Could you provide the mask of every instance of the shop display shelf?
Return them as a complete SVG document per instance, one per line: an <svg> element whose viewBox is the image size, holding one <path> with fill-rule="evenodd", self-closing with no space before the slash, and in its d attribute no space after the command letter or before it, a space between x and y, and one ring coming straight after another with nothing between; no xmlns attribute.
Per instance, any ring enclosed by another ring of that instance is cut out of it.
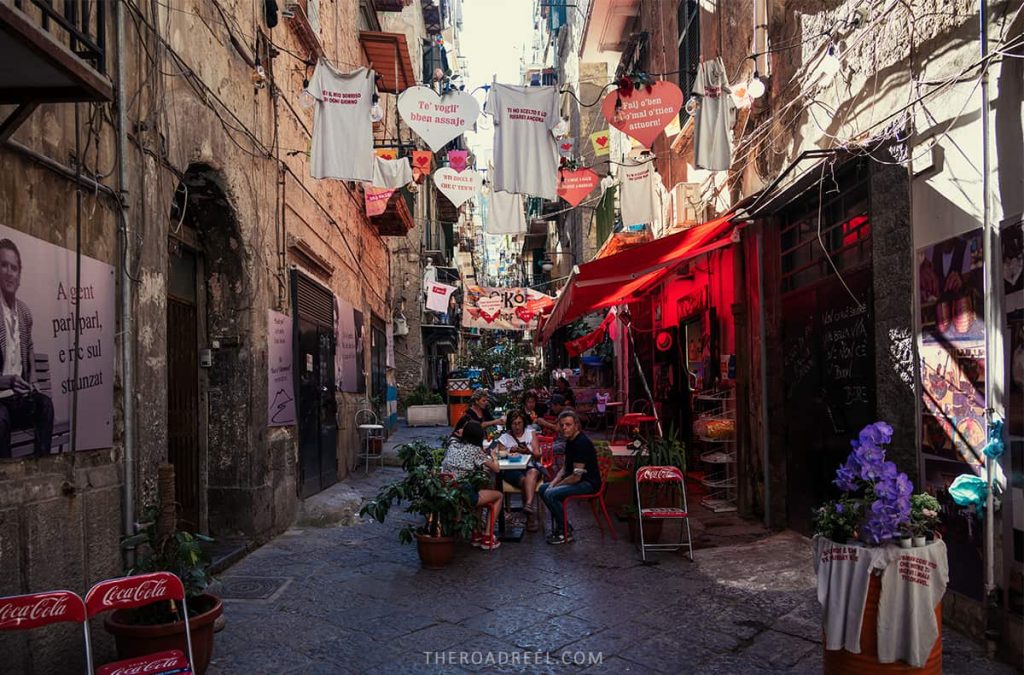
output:
<svg viewBox="0 0 1024 675"><path fill-rule="evenodd" d="M732 489L736 487L736 481L735 477L710 476L712 477L703 477L701 481L705 487L716 489L717 488Z"/></svg>
<svg viewBox="0 0 1024 675"><path fill-rule="evenodd" d="M701 505L716 513L727 512L733 512L737 510L737 507L734 499L719 498L712 496L708 496L701 499Z"/></svg>
<svg viewBox="0 0 1024 675"><path fill-rule="evenodd" d="M711 464L725 464L734 463L736 460L736 456L734 452L728 452L716 450L714 451L706 452L701 455L701 461Z"/></svg>
<svg viewBox="0 0 1024 675"><path fill-rule="evenodd" d="M699 440L703 442L710 443L731 443L735 442L735 438L717 438L707 437L702 435L698 435Z"/></svg>

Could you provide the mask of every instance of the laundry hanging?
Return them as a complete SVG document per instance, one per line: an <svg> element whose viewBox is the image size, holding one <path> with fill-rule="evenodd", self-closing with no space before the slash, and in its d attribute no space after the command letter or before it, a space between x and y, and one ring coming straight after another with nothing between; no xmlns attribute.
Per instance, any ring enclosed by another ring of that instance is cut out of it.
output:
<svg viewBox="0 0 1024 675"><path fill-rule="evenodd" d="M628 161L619 169L620 187L621 214L623 225L627 227L642 224L654 224L660 222L662 210L662 201L658 186L661 180L651 161ZM661 186L662 193L665 187Z"/></svg>
<svg viewBox="0 0 1024 675"><path fill-rule="evenodd" d="M306 91L316 100L311 158L311 177L370 182L374 176L373 134L370 113L375 93L375 72L364 67L348 73L339 71L321 58Z"/></svg>
<svg viewBox="0 0 1024 675"><path fill-rule="evenodd" d="M702 97L694 116L694 130L695 167L713 171L729 170L732 156L731 131L735 123L736 105L732 98L723 61L720 57L703 63L699 66L692 93Z"/></svg>
<svg viewBox="0 0 1024 675"><path fill-rule="evenodd" d="M447 284L437 283L432 283L425 286L426 300L426 308L433 311L443 313L448 310L450 296L455 292L456 288Z"/></svg>
<svg viewBox="0 0 1024 675"><path fill-rule="evenodd" d="M514 235L526 232L526 226L522 195L492 189L489 198L489 202L487 211L488 215L485 230L487 234L496 235L509 234Z"/></svg>
<svg viewBox="0 0 1024 675"><path fill-rule="evenodd" d="M378 156L374 158L373 186L379 188L391 188L395 189L403 187L413 181L413 174L408 158L383 159Z"/></svg>
<svg viewBox="0 0 1024 675"><path fill-rule="evenodd" d="M527 87L493 83L484 109L493 116L495 129L493 187L497 190L540 197L550 200L556 200L556 174L558 166L558 151L552 131L559 123L558 92L555 86Z"/></svg>

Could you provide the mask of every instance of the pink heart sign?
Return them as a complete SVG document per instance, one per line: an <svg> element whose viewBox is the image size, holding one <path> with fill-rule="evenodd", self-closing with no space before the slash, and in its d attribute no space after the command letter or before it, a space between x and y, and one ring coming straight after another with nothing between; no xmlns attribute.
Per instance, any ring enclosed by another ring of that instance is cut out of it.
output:
<svg viewBox="0 0 1024 675"><path fill-rule="evenodd" d="M602 103L602 113L611 125L637 140L645 147L651 147L658 136L678 113L683 103L683 96L680 88L671 82L659 81L654 83L650 94L644 89L635 89L630 96L621 96L621 105L616 115L616 101L620 99L619 92L613 91L606 95Z"/></svg>
<svg viewBox="0 0 1024 675"><path fill-rule="evenodd" d="M456 208L460 206L479 192L483 183L483 175L477 171L469 169L459 172L451 168L446 167L437 170L433 174L435 185L439 191L447 197Z"/></svg>
<svg viewBox="0 0 1024 675"><path fill-rule="evenodd" d="M575 208L598 184L600 180L599 176L590 169L581 169L573 171L563 169L559 170L559 179L557 189L557 195Z"/></svg>
<svg viewBox="0 0 1024 675"><path fill-rule="evenodd" d="M466 92L454 92L441 97L429 87L415 86L402 91L398 100L399 113L408 126L420 136L433 151L437 152L446 144L466 131L472 129L480 112L479 103Z"/></svg>

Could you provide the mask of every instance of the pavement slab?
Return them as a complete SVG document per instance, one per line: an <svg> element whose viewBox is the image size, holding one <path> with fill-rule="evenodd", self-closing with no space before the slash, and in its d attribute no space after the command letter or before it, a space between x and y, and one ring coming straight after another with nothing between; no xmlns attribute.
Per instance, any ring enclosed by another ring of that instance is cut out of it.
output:
<svg viewBox="0 0 1024 675"><path fill-rule="evenodd" d="M623 523L617 523L618 541L601 534L586 507L571 512L578 541L562 546L547 545L539 531L489 553L461 544L450 567L439 571L422 569L414 546L400 545L396 530L415 519L397 509L385 525L363 519L292 528L222 573L225 588L252 598L225 601L226 628L217 635L210 675L268 673L448 673L477 672L585 673L808 673L821 671L820 609L816 601L808 540L792 533L771 534L734 516L709 514L711 526L701 528L713 546L696 551L694 563L682 552L653 554L654 565L643 565ZM979 646L947 628L944 641L946 672L1013 673L1013 669L988 659ZM401 476L399 469L387 467L353 475L342 487L346 495L370 499L382 485ZM429 439L437 430L417 430Z"/></svg>

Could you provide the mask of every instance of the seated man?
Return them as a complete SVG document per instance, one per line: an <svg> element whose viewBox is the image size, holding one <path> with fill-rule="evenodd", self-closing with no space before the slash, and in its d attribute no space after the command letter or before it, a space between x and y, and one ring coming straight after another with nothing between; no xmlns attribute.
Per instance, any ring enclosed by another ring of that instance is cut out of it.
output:
<svg viewBox="0 0 1024 675"><path fill-rule="evenodd" d="M568 496L597 493L601 486L601 477L598 465L596 448L590 439L582 433L580 421L577 413L571 410L565 410L558 416L558 424L566 441L565 446L565 461L562 469L551 482L541 487L540 494L551 513L554 520L554 530L547 540L549 544L561 544L573 541L571 526L567 532L562 531L564 519L564 501Z"/></svg>

